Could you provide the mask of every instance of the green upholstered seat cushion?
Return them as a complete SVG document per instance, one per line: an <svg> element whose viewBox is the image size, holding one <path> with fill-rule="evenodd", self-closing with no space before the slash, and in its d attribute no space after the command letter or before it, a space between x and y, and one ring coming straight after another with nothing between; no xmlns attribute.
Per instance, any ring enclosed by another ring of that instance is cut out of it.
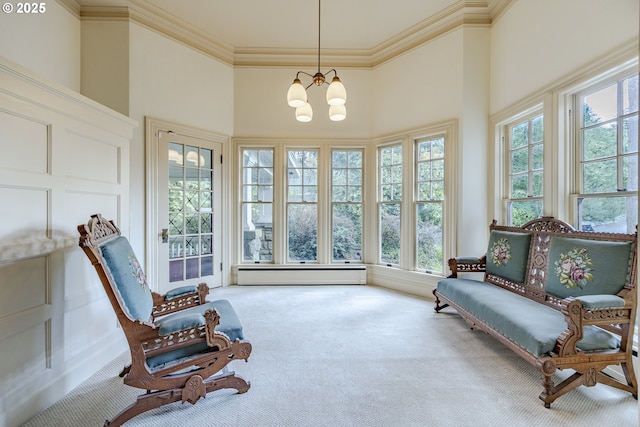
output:
<svg viewBox="0 0 640 427"><path fill-rule="evenodd" d="M488 283L476 280L447 278L440 281L437 286L438 292L454 301L460 306L529 352L537 357L553 351L557 339L567 326L562 313L552 308ZM595 327L589 326L583 329L584 338L578 343L578 348L587 351L610 349L615 349L619 347L619 339L614 335Z"/></svg>
<svg viewBox="0 0 640 427"><path fill-rule="evenodd" d="M523 283L525 279L529 253L531 235L527 233L510 232L499 230L492 230L490 236L486 259L486 272L492 274L499 276L518 283Z"/></svg>
<svg viewBox="0 0 640 427"><path fill-rule="evenodd" d="M100 251L108 271L111 275L115 284L115 292L120 300L123 311L130 317L135 320L150 321L153 307L153 299L144 274L140 265L127 239L123 235L107 242L100 246Z"/></svg>
<svg viewBox="0 0 640 427"><path fill-rule="evenodd" d="M604 294L614 295L623 289L628 280L633 246L632 242L617 242L558 237L554 236L550 243L548 276L545 287L546 292L555 296L562 298L573 296Z"/></svg>
<svg viewBox="0 0 640 427"><path fill-rule="evenodd" d="M168 315L156 321L160 328L164 327L167 331L173 328L178 328L172 332L177 332L181 323L188 328L199 325L195 324L201 317L202 324L204 324L204 312L211 308L215 308L220 316L220 322L215 330L223 333L232 341L244 339L242 324L233 307L228 300L221 299L213 301L185 310L181 312ZM217 350L207 346L206 341L176 350L170 351L147 359L147 364L151 369L155 369L175 361L180 360L198 353L213 351Z"/></svg>

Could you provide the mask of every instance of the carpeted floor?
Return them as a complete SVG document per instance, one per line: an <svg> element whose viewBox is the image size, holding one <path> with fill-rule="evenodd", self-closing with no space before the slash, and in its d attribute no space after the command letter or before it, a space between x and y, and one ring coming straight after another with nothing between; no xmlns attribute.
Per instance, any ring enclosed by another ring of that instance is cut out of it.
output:
<svg viewBox="0 0 640 427"><path fill-rule="evenodd" d="M537 396L542 390L538 372L488 335L472 330L453 312L435 314L432 301L371 286L235 287L213 290L210 299L226 298L231 301L243 322L246 336L253 344L253 352L248 363L236 361L229 367L251 382L251 389L242 396L223 390L209 395L195 405L175 403L140 415L129 421L125 426L197 426L302 427L519 426L638 426L638 402L627 393L602 385L590 388L582 387L560 398L547 410ZM97 427L134 401L139 391L123 385L117 374L128 361L128 354L123 354L64 398L26 423L28 427L50 426ZM562 379L572 372L561 372Z"/></svg>

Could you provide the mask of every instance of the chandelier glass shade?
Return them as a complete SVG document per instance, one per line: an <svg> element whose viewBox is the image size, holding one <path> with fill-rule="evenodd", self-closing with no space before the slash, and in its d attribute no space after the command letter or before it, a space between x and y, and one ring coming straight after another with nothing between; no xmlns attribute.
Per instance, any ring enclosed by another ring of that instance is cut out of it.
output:
<svg viewBox="0 0 640 427"><path fill-rule="evenodd" d="M335 69L331 69L324 74L320 72L320 17L321 13L320 0L318 0L318 71L313 75L302 71L298 71L294 80L287 92L287 99L288 105L296 109L295 116L298 121L304 122L308 122L312 120L313 113L312 108L308 101L307 94L307 89L313 85L320 86L324 85L325 83L329 84L326 94L326 99L329 106L329 116L332 121L340 121L346 119L346 107L345 105L347 97L346 90ZM300 77L302 75L310 77L312 80L305 88ZM330 84L327 81L327 76L333 72L333 77Z"/></svg>

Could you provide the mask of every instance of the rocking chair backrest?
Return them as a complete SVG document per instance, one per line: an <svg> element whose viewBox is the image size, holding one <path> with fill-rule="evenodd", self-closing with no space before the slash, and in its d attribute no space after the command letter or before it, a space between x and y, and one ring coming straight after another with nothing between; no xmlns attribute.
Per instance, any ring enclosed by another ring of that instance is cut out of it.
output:
<svg viewBox="0 0 640 427"><path fill-rule="evenodd" d="M106 268L112 277L116 294L121 302L123 311L131 318L137 320L150 321L153 307L153 299L143 271L127 239L122 235L99 246L100 252L104 260Z"/></svg>
<svg viewBox="0 0 640 427"><path fill-rule="evenodd" d="M104 219L100 214L92 215L88 224L77 226L80 234L80 245L97 270L108 296L117 313L121 312L132 321L138 320L146 322L152 319L153 297L141 267L127 239L122 236L117 226L111 221Z"/></svg>

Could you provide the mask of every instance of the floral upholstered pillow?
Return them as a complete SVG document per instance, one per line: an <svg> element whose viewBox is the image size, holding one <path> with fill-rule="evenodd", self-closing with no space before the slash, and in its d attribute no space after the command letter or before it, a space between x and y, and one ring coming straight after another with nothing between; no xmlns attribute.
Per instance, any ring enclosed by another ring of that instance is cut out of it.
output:
<svg viewBox="0 0 640 427"><path fill-rule="evenodd" d="M119 298L123 309L132 319L138 319L146 321L150 319L153 307L153 300L152 295L141 267L127 239L123 235L100 246L100 250L106 266L113 279L115 286L114 290Z"/></svg>
<svg viewBox="0 0 640 427"><path fill-rule="evenodd" d="M546 286L546 292L561 298L576 296L606 294L613 295L618 293L627 283L632 249L632 242L617 242L557 237L552 237L549 252L549 268Z"/></svg>
<svg viewBox="0 0 640 427"><path fill-rule="evenodd" d="M496 230L491 232L487 253L486 268L487 272L507 279L519 283L523 283L525 279L528 260L531 235L527 233L521 233Z"/></svg>

